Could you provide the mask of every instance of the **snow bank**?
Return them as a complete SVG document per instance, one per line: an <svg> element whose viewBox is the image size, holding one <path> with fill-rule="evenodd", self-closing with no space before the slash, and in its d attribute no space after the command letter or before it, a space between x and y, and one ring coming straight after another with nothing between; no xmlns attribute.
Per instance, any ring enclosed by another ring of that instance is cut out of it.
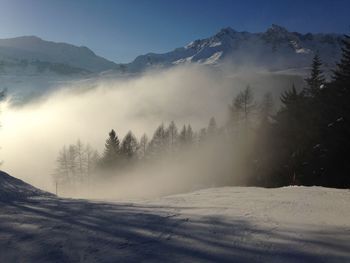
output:
<svg viewBox="0 0 350 263"><path fill-rule="evenodd" d="M51 196L51 194L38 189L18 179L13 177L6 173L2 171L0 171L0 201L7 201L22 200L30 197L39 196Z"/></svg>

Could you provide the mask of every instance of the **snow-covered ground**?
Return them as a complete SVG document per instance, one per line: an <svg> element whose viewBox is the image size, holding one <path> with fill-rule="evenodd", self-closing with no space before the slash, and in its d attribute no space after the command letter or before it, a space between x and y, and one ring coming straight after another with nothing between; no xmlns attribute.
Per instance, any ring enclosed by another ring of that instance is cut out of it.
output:
<svg viewBox="0 0 350 263"><path fill-rule="evenodd" d="M290 187L274 189L239 187L226 187L209 189L151 200L126 203L79 200L50 197L35 197L25 201L13 200L0 201L0 262L350 262L350 191L315 187Z"/></svg>

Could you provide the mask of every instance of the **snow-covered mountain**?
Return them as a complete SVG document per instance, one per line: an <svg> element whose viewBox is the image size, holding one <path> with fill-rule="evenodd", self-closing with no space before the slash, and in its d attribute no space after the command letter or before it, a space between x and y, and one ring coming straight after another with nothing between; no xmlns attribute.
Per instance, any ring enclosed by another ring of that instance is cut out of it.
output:
<svg viewBox="0 0 350 263"><path fill-rule="evenodd" d="M140 72L150 68L167 67L188 63L196 63L216 66L228 62L237 65L252 65L274 71L308 67L314 54L318 51L324 63L326 70L334 68L336 61L341 57L341 45L342 35L334 34L314 34L310 33L304 34L289 31L279 25L273 25L264 32L260 33L239 32L229 27L221 29L217 34L208 38L193 41L185 46L163 54L150 53L136 57L130 64L117 64L94 54L88 47L79 47L69 44L46 41L34 36L26 36L8 39L0 39L0 74L31 75L39 73L55 73L61 75L73 75L77 73L92 73L113 70L131 72Z"/></svg>
<svg viewBox="0 0 350 263"><path fill-rule="evenodd" d="M183 47L179 48L167 53L161 54L151 53L137 57L134 61L127 65L128 70L136 72L140 71L153 67L167 67L180 64L189 63L197 63L209 65L219 65L225 62L248 66L252 65L274 71L285 70L296 68L308 67L314 54L318 51L325 64L325 70L333 68L336 61L340 58L341 52L341 42L342 36L335 34L302 34L295 32L290 32L286 29L277 25L272 25L266 32L258 33L238 32L229 27L222 29L214 36L204 39L196 40Z"/></svg>
<svg viewBox="0 0 350 263"><path fill-rule="evenodd" d="M185 46L163 54L151 53L139 56L129 64L117 64L106 59L98 56L86 47L79 47L69 44L46 41L34 36L27 36L8 39L0 39L0 89L7 89L13 100L19 103L34 98L63 86L70 82L84 78L99 77L133 76L146 70L157 68L165 68L185 64L201 64L219 68L223 65L232 65L236 67L248 67L252 72L253 68L260 70L286 75L292 75L303 78L308 71L312 58L317 51L324 63L324 70L329 74L341 56L341 45L342 35L334 34L302 34L295 32L290 32L286 29L277 25L272 25L266 32L258 33L238 32L229 27L222 29L216 34L211 37L194 41Z"/></svg>
<svg viewBox="0 0 350 263"><path fill-rule="evenodd" d="M0 74L30 75L43 73L48 74L52 73L60 75L70 75L80 73L99 72L115 68L118 66L113 62L109 61L104 58L97 56L96 54L86 47L79 47L69 44L46 41L34 36L25 36L21 37L5 39L0 39Z"/></svg>
<svg viewBox="0 0 350 263"><path fill-rule="evenodd" d="M76 80L89 77L93 74L98 74L104 71L113 69L117 70L119 66L115 63L98 56L92 51L86 47L80 47L69 44L46 41L34 36L25 36L21 37L6 39L0 39L0 90L7 89L13 103L21 103L35 98L64 85L68 81Z"/></svg>

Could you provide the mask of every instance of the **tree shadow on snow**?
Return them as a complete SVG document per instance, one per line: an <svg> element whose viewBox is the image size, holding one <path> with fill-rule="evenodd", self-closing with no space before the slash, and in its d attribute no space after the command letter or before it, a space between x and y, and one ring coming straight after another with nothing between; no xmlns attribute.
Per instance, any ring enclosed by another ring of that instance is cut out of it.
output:
<svg viewBox="0 0 350 263"><path fill-rule="evenodd" d="M91 202L79 200L47 198L43 199L9 203L0 203L0 262L199 262L345 262L350 260L350 229L346 229L318 226L280 226L272 223L265 226L242 217L232 218L213 216L191 216L191 208L171 207L114 203ZM179 209L186 212L178 213Z"/></svg>

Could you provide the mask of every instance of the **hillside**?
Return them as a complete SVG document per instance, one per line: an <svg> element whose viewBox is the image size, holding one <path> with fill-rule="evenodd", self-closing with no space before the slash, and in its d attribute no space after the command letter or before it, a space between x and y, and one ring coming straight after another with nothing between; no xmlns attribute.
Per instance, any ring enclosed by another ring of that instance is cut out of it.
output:
<svg viewBox="0 0 350 263"><path fill-rule="evenodd" d="M65 75L81 73L100 72L118 67L115 63L98 56L92 51L86 47L80 47L65 43L58 43L50 41L46 41L34 36L25 36L6 39L0 39L0 74L15 74L19 75L28 74L53 73Z"/></svg>
<svg viewBox="0 0 350 263"><path fill-rule="evenodd" d="M38 189L18 179L13 177L2 171L0 171L0 203L1 201L5 202L23 200L33 197L39 197L37 196L46 197L53 196L51 194Z"/></svg>

